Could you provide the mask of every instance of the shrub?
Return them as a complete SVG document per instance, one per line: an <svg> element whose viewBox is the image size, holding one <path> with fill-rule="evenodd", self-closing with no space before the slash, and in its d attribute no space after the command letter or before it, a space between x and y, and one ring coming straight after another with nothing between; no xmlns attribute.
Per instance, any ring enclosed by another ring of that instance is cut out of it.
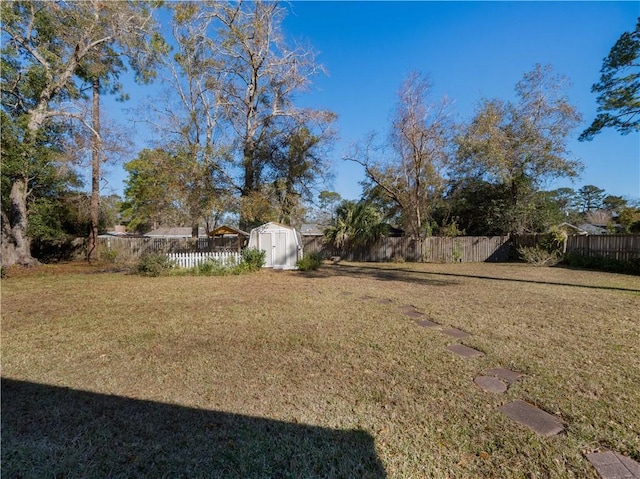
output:
<svg viewBox="0 0 640 479"><path fill-rule="evenodd" d="M640 258L631 259L626 261L603 257L595 256L589 256L583 255L577 252L570 252L565 257L563 263L569 266L588 269L592 269L609 272L631 274L636 275L640 275Z"/></svg>
<svg viewBox="0 0 640 479"><path fill-rule="evenodd" d="M209 259L202 263L197 264L195 267L191 268L191 272L195 275L206 276L221 275L225 274L227 268L225 266L221 261L213 259Z"/></svg>
<svg viewBox="0 0 640 479"><path fill-rule="evenodd" d="M557 251L548 251L547 249L539 247L521 247L517 249L520 259L535 266L552 266L557 264L562 258L561 254Z"/></svg>
<svg viewBox="0 0 640 479"><path fill-rule="evenodd" d="M155 277L159 276L174 267L174 263L168 259L166 255L155 253L146 253L141 256L137 270L140 275Z"/></svg>
<svg viewBox="0 0 640 479"><path fill-rule="evenodd" d="M100 251L100 259L105 262L110 263L115 263L118 257L118 252L115 250L104 250L104 249Z"/></svg>
<svg viewBox="0 0 640 479"><path fill-rule="evenodd" d="M322 263L323 259L322 255L319 253L311 253L306 255L301 259L297 261L296 265L300 271L304 271L317 270Z"/></svg>
<svg viewBox="0 0 640 479"><path fill-rule="evenodd" d="M266 253L264 250L260 250L256 248L245 248L242 253L242 259L241 268L247 271L257 271L265 265L266 259Z"/></svg>

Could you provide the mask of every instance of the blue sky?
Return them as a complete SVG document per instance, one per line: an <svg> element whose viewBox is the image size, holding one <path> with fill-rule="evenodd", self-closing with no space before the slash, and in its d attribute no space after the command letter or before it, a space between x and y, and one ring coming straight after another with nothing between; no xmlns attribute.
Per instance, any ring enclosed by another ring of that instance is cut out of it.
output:
<svg viewBox="0 0 640 479"><path fill-rule="evenodd" d="M552 65L555 72L567 76L572 82L569 98L583 116L583 123L572 133L569 144L572 154L584 163L585 168L579 179L557 181L547 185L548 190L565 185L577 189L586 184L593 184L605 189L606 193L640 199L640 134L623 136L612 130L605 130L589 142L578 142L577 137L596 115L595 95L590 92L591 85L598 80L602 61L622 33L633 29L640 12L639 2L317 2L298 1L288 4L290 12L283 24L288 39L299 39L309 44L319 53L318 58L329 74L315 79L312 91L300 96L299 101L306 106L331 110L338 115L337 127L339 138L330 154L335 177L332 188L345 198L356 199L361 195L362 166L341 159L349 146L373 130L385 135L388 131L390 114L396 102L397 92L403 79L411 71L423 72L431 78L435 99L445 95L454 101L454 111L460 121L470 119L481 98L513 99L515 83L537 63ZM149 94L152 87L130 88L132 99L124 105L105 100L110 117L125 118L124 109L134 107L140 93ZM122 194L124 175L120 168L111 166L109 172L107 189ZM134 142L143 148L147 140L141 130Z"/></svg>

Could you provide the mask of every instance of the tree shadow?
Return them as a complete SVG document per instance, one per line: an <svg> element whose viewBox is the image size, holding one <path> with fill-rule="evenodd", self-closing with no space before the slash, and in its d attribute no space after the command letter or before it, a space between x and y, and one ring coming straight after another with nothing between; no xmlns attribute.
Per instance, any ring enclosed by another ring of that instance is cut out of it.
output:
<svg viewBox="0 0 640 479"><path fill-rule="evenodd" d="M93 477L128 478L138 477L285 478L386 478L386 473L376 454L373 437L362 430L338 430L216 411L204 410L2 378L2 476L8 478L38 477L59 478Z"/></svg>
<svg viewBox="0 0 640 479"><path fill-rule="evenodd" d="M349 265L342 263L333 265L326 265L318 270L298 273L304 275L309 278L315 278L319 279L332 278L339 276L354 278L359 278L374 279L382 281L396 281L413 283L428 286L450 286L459 284L459 281L442 279L428 278L424 277L420 271L415 271L407 269L395 269L380 268L372 266ZM408 275L407 273L415 273L415 275Z"/></svg>
<svg viewBox="0 0 640 479"><path fill-rule="evenodd" d="M407 277L406 274L429 276L441 276L455 278L470 278L496 281L537 284L557 286L563 286L592 289L620 291L639 293L640 289L626 288L622 287L589 285L572 283L547 281L516 278L506 278L490 276L456 273L450 273L430 271L420 271L404 268L396 268L390 269L373 266L339 264L341 265L333 266L336 270L335 274L339 274L353 276L359 276L366 275L368 270L368 275L373 277L393 279L397 281L423 282L430 284L442 285L459 284L459 282L451 280L447 281L443 280L422 279L413 277Z"/></svg>

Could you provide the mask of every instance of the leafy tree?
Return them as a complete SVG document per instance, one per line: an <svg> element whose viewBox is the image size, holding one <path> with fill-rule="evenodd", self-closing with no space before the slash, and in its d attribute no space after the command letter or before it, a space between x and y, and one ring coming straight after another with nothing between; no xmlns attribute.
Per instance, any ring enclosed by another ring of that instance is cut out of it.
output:
<svg viewBox="0 0 640 479"><path fill-rule="evenodd" d="M289 134L282 136L280 142L276 147L271 156L270 167L276 201L278 216L277 221L289 225L302 222L303 213L303 203L309 203L313 201L314 192L319 181L326 177L329 166L324 159L322 146L328 142L333 133L329 130L325 130L325 134L316 135L305 126L294 126Z"/></svg>
<svg viewBox="0 0 640 479"><path fill-rule="evenodd" d="M514 221L518 221L526 231L543 232L563 221L563 212L555 197L555 193L541 191L533 193L529 202L521 204L516 211L510 205L511 193L507 185L493 183L473 178L468 178L454 182L446 197L447 211L446 217L450 223L455 222L456 228L469 235L483 236L504 235L510 233ZM447 223L441 219L441 224Z"/></svg>
<svg viewBox="0 0 640 479"><path fill-rule="evenodd" d="M448 103L445 98L440 102L428 102L431 85L423 75L413 73L406 78L399 91L399 100L395 110L387 145L378 145L374 144L375 136L370 136L363 145L357 146L348 159L364 166L367 179L366 187L371 194L382 195L397 207L404 228L416 237L423 237L427 232L433 210L444 189L443 172L448 160L449 136L453 128L448 113ZM386 149L391 149L390 154L386 156Z"/></svg>
<svg viewBox="0 0 640 479"><path fill-rule="evenodd" d="M551 191L551 197L556 203L561 210L567 215L569 211L575 204L576 200L576 193L574 189L566 187L562 187L555 190Z"/></svg>
<svg viewBox="0 0 640 479"><path fill-rule="evenodd" d="M564 93L565 78L553 74L551 67L536 65L534 69L526 74L516 87L517 103L494 100L484 100L471 122L457 139L458 146L457 159L453 175L458 178L470 177L504 186L508 192L505 215L510 218L509 232L520 233L529 232L528 215L535 203L536 195L544 180L562 177L575 177L581 165L577 160L570 159L567 144L568 133L578 124L580 117L575 109L568 101Z"/></svg>
<svg viewBox="0 0 640 479"><path fill-rule="evenodd" d="M605 195L605 190L593 185L586 185L578 190L578 203L582 212L587 212L599 209L603 206L603 202Z"/></svg>
<svg viewBox="0 0 640 479"><path fill-rule="evenodd" d="M22 157L27 164L41 158L36 155L39 130L58 117L71 119L79 122L95 135L100 136L82 113L67 106L80 95L74 77L79 73L83 63L95 57L105 45L118 50L129 57L129 63L139 79L147 79L150 72L145 66L151 57L149 44L157 43L159 36L155 33L149 5L145 2L102 2L95 0L84 2L63 2L29 1L5 2L1 4L3 59L3 67L10 66L7 70L3 68L2 109L11 115L12 121L20 121L25 125ZM12 214L3 215L3 264L21 263L28 264L33 262L30 252L30 239L27 235L28 223L27 204L30 193L28 175L23 174L12 177L9 198Z"/></svg>
<svg viewBox="0 0 640 479"><path fill-rule="evenodd" d="M342 199L341 195L336 192L328 190L321 190L317 198L318 205L314 221L320 224L328 224L334 221L336 210Z"/></svg>
<svg viewBox="0 0 640 479"><path fill-rule="evenodd" d="M75 171L70 165L68 158L68 144L71 140L68 129L65 124L52 122L40 130L30 151L31 155L25 157L25 145L23 141L26 132L25 117L14 119L6 112L2 110L0 130L2 149L1 165L2 193L2 228L10 229L12 224L19 223L12 215L23 214L28 215L29 221L25 237L46 240L61 238L76 231L76 226L67 210L65 197L70 189L80 187L81 183ZM21 206L12 201L11 194L14 178L27 178L27 186L29 193L25 204L26 210L21 210ZM4 261L15 253L8 242L2 241L2 256ZM4 231L5 238L11 236L13 231Z"/></svg>
<svg viewBox="0 0 640 479"><path fill-rule="evenodd" d="M626 206L628 202L626 199L620 196L608 195L604 197L602 203L602 207L608 211L617 212Z"/></svg>
<svg viewBox="0 0 640 479"><path fill-rule="evenodd" d="M599 82L593 85L591 91L597 94L598 114L589 127L579 137L579 141L590 140L604 128L614 128L622 134L626 134L640 131L640 18L638 18L635 30L623 33L612 48L608 56L604 59Z"/></svg>
<svg viewBox="0 0 640 479"><path fill-rule="evenodd" d="M640 208L631 206L625 206L620 208L618 212L618 223L623 226L626 232L633 233L640 233Z"/></svg>
<svg viewBox="0 0 640 479"><path fill-rule="evenodd" d="M125 199L121 207L124 221L128 223L129 231L144 232L163 226L172 226L181 225L190 221L181 206L184 202L176 170L183 167L176 156L163 150L144 150L140 152L137 158L125 164L124 168L129 176L125 183Z"/></svg>
<svg viewBox="0 0 640 479"><path fill-rule="evenodd" d="M340 249L352 247L365 246L374 242L386 233L387 227L382 221L381 216L373 206L363 201L357 202L346 200L341 203L336 212L336 218L334 224L325 231L326 240L335 247Z"/></svg>

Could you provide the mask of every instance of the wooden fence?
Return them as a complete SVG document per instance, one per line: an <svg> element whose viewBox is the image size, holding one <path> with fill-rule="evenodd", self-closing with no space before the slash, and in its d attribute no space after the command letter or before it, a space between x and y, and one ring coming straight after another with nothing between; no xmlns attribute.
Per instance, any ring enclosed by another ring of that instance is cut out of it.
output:
<svg viewBox="0 0 640 479"><path fill-rule="evenodd" d="M588 257L596 256L605 257L618 260L627 261L640 258L640 235L604 235L582 236L569 236L567 240L567 252L575 252Z"/></svg>
<svg viewBox="0 0 640 479"><path fill-rule="evenodd" d="M324 243L324 236L303 237L303 254L319 253L326 257L337 256L350 261L378 262L393 261L426 262L504 262L512 259L517 248L523 246L534 246L544 239L547 235L524 235L511 237L507 236L483 237L430 237L420 240L404 237L396 237L382 238L369 247L346 250L336 249ZM100 251L114 251L118 258L136 258L145 253L181 253L227 251L232 252L237 251L235 239L223 246L209 238L187 239L118 238L119 237L99 238ZM596 235L592 236L570 236L567 241L567 252L576 252L586 256L602 256L622 260L640 259L640 235Z"/></svg>
<svg viewBox="0 0 640 479"><path fill-rule="evenodd" d="M343 259L351 261L377 262L396 261L425 262L504 262L509 260L510 248L510 240L508 236L497 236L495 237L430 237L419 240L405 237L386 237L380 239L370 246L343 250L333 248L323 243L323 237L306 238L304 242L304 254L319 253L328 256L339 256Z"/></svg>
<svg viewBox="0 0 640 479"><path fill-rule="evenodd" d="M237 239L229 239L222 243L220 238L196 238L198 239L186 238L171 239L169 238L132 238L110 237L101 237L98 241L98 247L101 252L108 251L113 252L119 258L137 258L144 254L153 253L161 253L165 254L172 253L217 252L237 252Z"/></svg>

